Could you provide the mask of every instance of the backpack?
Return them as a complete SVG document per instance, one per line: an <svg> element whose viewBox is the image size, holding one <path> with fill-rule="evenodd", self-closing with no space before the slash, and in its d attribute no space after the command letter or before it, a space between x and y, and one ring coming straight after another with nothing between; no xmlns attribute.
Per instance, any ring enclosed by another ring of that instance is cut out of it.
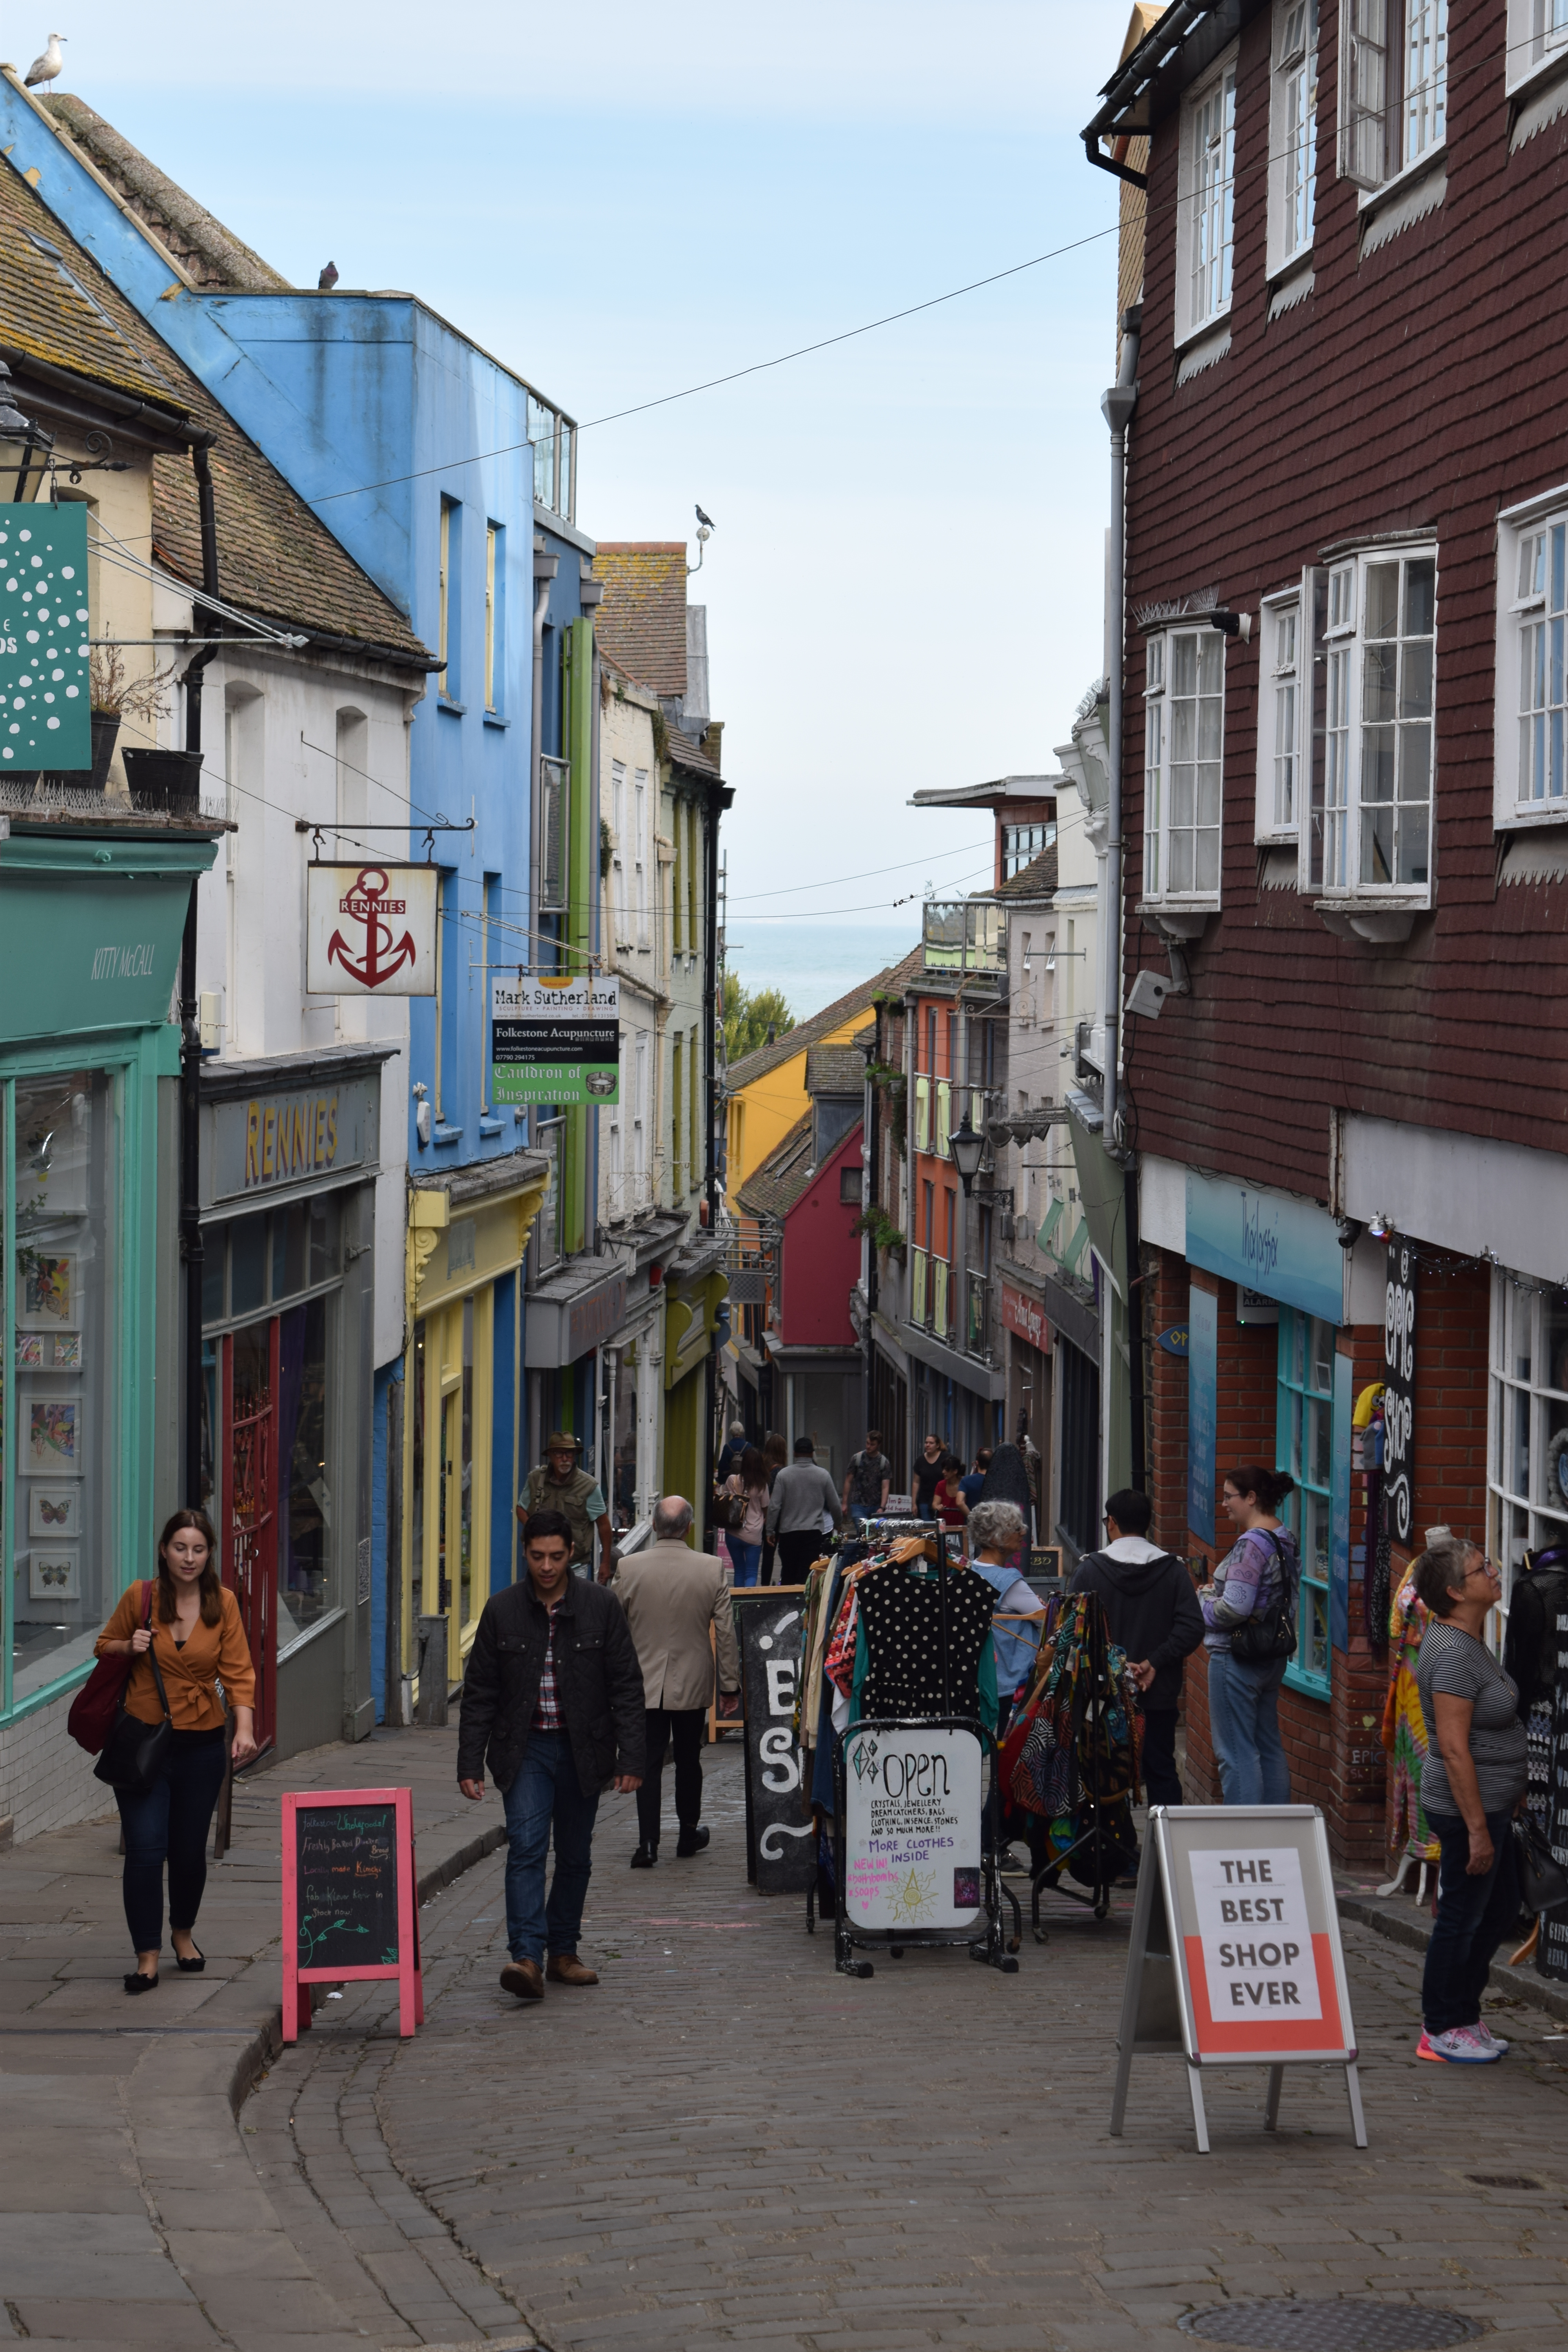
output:
<svg viewBox="0 0 1568 2352"><path fill-rule="evenodd" d="M1271 1664L1294 1654L1297 1641L1295 1595L1288 1558L1273 1530L1262 1529L1272 1544L1280 1566L1281 1582L1279 1596L1262 1610L1230 1629L1231 1654L1247 1664Z"/></svg>

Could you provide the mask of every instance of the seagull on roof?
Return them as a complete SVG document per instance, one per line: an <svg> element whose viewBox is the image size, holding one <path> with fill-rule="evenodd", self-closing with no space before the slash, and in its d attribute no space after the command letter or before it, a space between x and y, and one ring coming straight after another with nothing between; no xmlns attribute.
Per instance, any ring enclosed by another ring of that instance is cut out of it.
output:
<svg viewBox="0 0 1568 2352"><path fill-rule="evenodd" d="M25 86L29 89L47 84L51 84L63 69L64 62L60 44L67 37L57 32L50 31L47 50L35 60L25 78Z"/></svg>

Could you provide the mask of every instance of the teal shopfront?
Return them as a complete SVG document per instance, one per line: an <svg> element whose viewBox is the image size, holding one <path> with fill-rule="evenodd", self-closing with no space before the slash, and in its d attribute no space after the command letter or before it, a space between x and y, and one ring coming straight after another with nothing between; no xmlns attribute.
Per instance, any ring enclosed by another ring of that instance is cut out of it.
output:
<svg viewBox="0 0 1568 2352"><path fill-rule="evenodd" d="M121 803L105 802L102 814L0 813L0 1185L4 1202L3 1309L9 1352L0 1429L0 1534L5 1564L0 1697L0 1812L20 1837L68 1817L58 1784L41 1813L35 1748L45 1741L53 1756L63 1708L90 1665L94 1640L125 1583L149 1571L159 1517L179 1502L178 1028L173 1017L183 931L194 881L214 860L216 825L138 817ZM82 1778L74 1813L98 1809L103 1791Z"/></svg>

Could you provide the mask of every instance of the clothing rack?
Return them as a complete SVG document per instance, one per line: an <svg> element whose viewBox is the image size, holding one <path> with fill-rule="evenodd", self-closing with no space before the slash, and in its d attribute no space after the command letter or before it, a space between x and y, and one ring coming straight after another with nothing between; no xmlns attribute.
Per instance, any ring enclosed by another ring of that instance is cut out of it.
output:
<svg viewBox="0 0 1568 2352"><path fill-rule="evenodd" d="M1047 1889L1104 1918L1110 1911L1111 1892L1121 1868L1116 1843L1107 1832L1107 1805L1118 1802L1125 1792L1135 1804L1139 1789L1135 1758L1131 1790L1108 1797L1104 1782L1110 1759L1110 1708L1118 1699L1109 1673L1109 1640L1102 1605L1093 1594L1075 1594L1047 1608L1045 1642L1065 1616L1068 1601L1088 1602L1086 1638L1088 1687L1082 1718L1089 1737L1080 1733L1076 1707L1072 1736L1079 1777L1079 1808L1087 1816L1084 1826L1069 1845L1031 1872L1031 1928L1037 1944L1049 1939L1041 1921L1041 1897ZM1086 1892L1061 1883L1069 1862L1087 1853L1093 1875ZM1130 1721L1129 1738L1136 1738Z"/></svg>

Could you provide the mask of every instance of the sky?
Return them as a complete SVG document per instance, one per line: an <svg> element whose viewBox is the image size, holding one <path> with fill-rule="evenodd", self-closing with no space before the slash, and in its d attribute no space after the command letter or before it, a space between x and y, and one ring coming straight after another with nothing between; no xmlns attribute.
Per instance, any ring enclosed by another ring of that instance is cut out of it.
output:
<svg viewBox="0 0 1568 2352"><path fill-rule="evenodd" d="M345 286L411 289L581 420L578 522L595 538L671 539L692 533L697 501L716 524L690 598L708 604L712 700L736 796L723 831L731 911L791 921L898 920L897 898L981 885L989 874L988 817L910 810L912 792L1048 769L1084 688L1099 670L1110 448L1098 398L1114 373L1116 182L1087 165L1079 134L1120 53L1128 0L796 0L788 10L697 0L600 0L590 9L485 1L446 17L402 0L190 12L90 4L63 9L68 89L90 103L288 278L310 287L330 258ZM592 420L850 328L1082 238L1081 249L834 349L616 423ZM48 26L3 44L25 70Z"/></svg>

